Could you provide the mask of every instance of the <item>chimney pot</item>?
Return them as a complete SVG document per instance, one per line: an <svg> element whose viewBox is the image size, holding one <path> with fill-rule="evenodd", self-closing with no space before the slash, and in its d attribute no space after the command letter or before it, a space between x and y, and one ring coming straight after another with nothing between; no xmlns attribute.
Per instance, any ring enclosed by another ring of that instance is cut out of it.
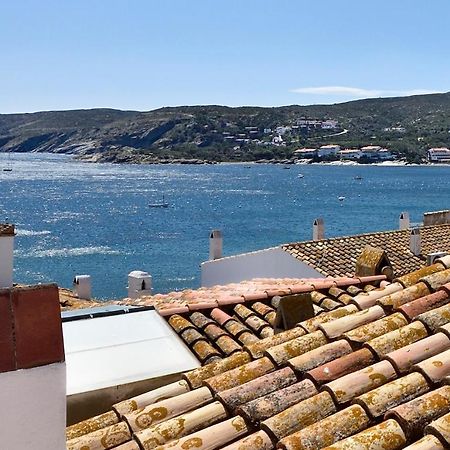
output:
<svg viewBox="0 0 450 450"><path fill-rule="evenodd" d="M399 221L399 229L402 230L408 229L410 226L410 220L409 213L405 211L400 214Z"/></svg>
<svg viewBox="0 0 450 450"><path fill-rule="evenodd" d="M419 256L421 253L421 242L420 229L419 227L415 227L411 229L410 236L410 250L415 256Z"/></svg>
<svg viewBox="0 0 450 450"><path fill-rule="evenodd" d="M91 298L91 276L87 275L78 275L74 277L73 289L74 293L78 298L90 300Z"/></svg>
<svg viewBox="0 0 450 450"><path fill-rule="evenodd" d="M222 258L223 243L223 239L221 231L216 229L217 230L212 230L210 234L209 247L209 260L214 260Z"/></svg>
<svg viewBox="0 0 450 450"><path fill-rule="evenodd" d="M147 272L141 271L136 271L129 272L128 279L128 297L132 299L136 299L146 295L152 295L152 278Z"/></svg>
<svg viewBox="0 0 450 450"><path fill-rule="evenodd" d="M316 218L313 223L313 239L314 241L321 240L325 238L324 227L324 222L323 218Z"/></svg>
<svg viewBox="0 0 450 450"><path fill-rule="evenodd" d="M14 244L15 228L13 224L8 224L0 224L0 288L9 288L13 286L13 256Z"/></svg>

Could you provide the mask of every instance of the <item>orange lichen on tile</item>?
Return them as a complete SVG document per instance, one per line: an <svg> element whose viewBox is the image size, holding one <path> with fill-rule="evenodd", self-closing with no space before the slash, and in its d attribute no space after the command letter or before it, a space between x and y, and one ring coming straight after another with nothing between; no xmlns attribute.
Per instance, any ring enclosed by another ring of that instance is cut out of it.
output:
<svg viewBox="0 0 450 450"><path fill-rule="evenodd" d="M222 447L230 442L239 438L248 433L249 430L244 420L238 416L203 429L171 442L159 448L161 450L168 448L175 450L198 449L198 450L217 449Z"/></svg>
<svg viewBox="0 0 450 450"><path fill-rule="evenodd" d="M261 422L261 428L269 434L278 440L320 420L336 412L336 407L329 392L322 392L312 397L302 401L288 408L272 417Z"/></svg>
<svg viewBox="0 0 450 450"><path fill-rule="evenodd" d="M272 362L269 358L265 357L247 363L223 373L219 374L207 379L203 382L212 392L217 393L243 384L270 372L274 370L276 366Z"/></svg>
<svg viewBox="0 0 450 450"><path fill-rule="evenodd" d="M288 365L299 374L301 374L343 356L351 353L352 349L349 343L345 340L339 340L325 345L288 360Z"/></svg>
<svg viewBox="0 0 450 450"><path fill-rule="evenodd" d="M309 380L304 380L287 387L249 402L241 406L237 409L237 413L245 418L248 423L257 426L261 421L266 419L279 413L293 405L319 393L313 383Z"/></svg>
<svg viewBox="0 0 450 450"><path fill-rule="evenodd" d="M114 411L110 411L105 413L86 420L70 426L66 428L66 439L69 440L82 436L101 429L118 423L119 419L118 415Z"/></svg>
<svg viewBox="0 0 450 450"><path fill-rule="evenodd" d="M216 394L216 398L222 402L226 406L229 411L233 411L239 406L255 399L293 384L297 381L296 377L292 369L286 367L262 376L243 384Z"/></svg>
<svg viewBox="0 0 450 450"><path fill-rule="evenodd" d="M439 290L439 291L402 305L398 310L407 316L411 320L415 319L419 315L423 313L439 307L444 305L450 302L449 294L444 290Z"/></svg>
<svg viewBox="0 0 450 450"><path fill-rule="evenodd" d="M432 435L426 435L416 442L404 448L404 450L447 450L444 446L439 440L439 439Z"/></svg>
<svg viewBox="0 0 450 450"><path fill-rule="evenodd" d="M440 442L445 444L446 446L450 447L450 413L445 415L432 422L427 426L425 428L425 433L434 435L438 438Z"/></svg>
<svg viewBox="0 0 450 450"><path fill-rule="evenodd" d="M284 450L313 450L322 448L333 444L340 440L355 434L367 428L370 422L369 418L363 409L358 405L353 405L343 410L338 412L280 440L278 447Z"/></svg>
<svg viewBox="0 0 450 450"><path fill-rule="evenodd" d="M338 404L346 403L356 397L390 381L396 377L396 373L394 368L390 362L386 361L382 361L368 367L341 377L324 385L323 389L327 390Z"/></svg>
<svg viewBox="0 0 450 450"><path fill-rule="evenodd" d="M347 339L356 349L364 343L371 340L403 327L408 324L408 322L402 313L395 313L383 318L361 326L343 334L343 338Z"/></svg>
<svg viewBox="0 0 450 450"><path fill-rule="evenodd" d="M438 328L450 322L450 304L445 305L440 307L421 314L417 316L417 320L419 320L424 323L427 328L434 334Z"/></svg>
<svg viewBox="0 0 450 450"><path fill-rule="evenodd" d="M197 388L201 386L203 381L204 380L238 367L251 361L251 357L249 353L245 352L237 352L230 356L221 360L206 365L193 370L187 373L183 374L183 379L187 381L191 388Z"/></svg>
<svg viewBox="0 0 450 450"><path fill-rule="evenodd" d="M432 383L439 383L443 381L445 377L450 374L450 349L435 355L413 366L413 370L419 371Z"/></svg>
<svg viewBox="0 0 450 450"><path fill-rule="evenodd" d="M384 317L385 313L382 307L378 306L373 306L373 307L327 323L320 324L319 327L329 339L340 337L345 333L358 327L367 324L383 317Z"/></svg>
<svg viewBox="0 0 450 450"><path fill-rule="evenodd" d="M120 422L118 423L89 433L82 436L71 439L66 442L66 446L67 450L83 450L110 449L131 440L131 434L126 422Z"/></svg>
<svg viewBox="0 0 450 450"><path fill-rule="evenodd" d="M387 296L382 297L376 301L377 303L384 308L397 310L401 305L427 295L431 293L427 285L423 282L418 283L413 285L392 294Z"/></svg>
<svg viewBox="0 0 450 450"><path fill-rule="evenodd" d="M364 346L368 348L377 355L380 360L387 354L420 340L428 336L425 326L421 322L417 321L375 338L365 343Z"/></svg>
<svg viewBox="0 0 450 450"><path fill-rule="evenodd" d="M123 419L127 422L133 432L136 432L172 418L179 415L204 405L213 401L212 395L210 391L206 386L186 393L148 406L139 410L123 415Z"/></svg>
<svg viewBox="0 0 450 450"><path fill-rule="evenodd" d="M188 383L184 380L180 380L153 390L125 400L121 402L114 404L113 408L119 416L130 413L137 410L166 399L178 396L178 395L186 393L190 390Z"/></svg>
<svg viewBox="0 0 450 450"><path fill-rule="evenodd" d="M413 285L417 283L421 279L424 277L443 270L446 269L444 265L440 263L435 263L435 264L421 268L412 272L402 276L395 279L394 278L394 282L400 282L404 287L408 287Z"/></svg>
<svg viewBox="0 0 450 450"><path fill-rule="evenodd" d="M305 329L308 332L313 332L318 330L320 324L324 324L335 320L344 317L357 313L359 311L356 305L349 305L344 307L339 308L333 311L321 313L312 318L299 323L298 325Z"/></svg>
<svg viewBox="0 0 450 450"><path fill-rule="evenodd" d="M326 344L328 342L323 332L319 330L291 340L268 349L265 353L276 365L281 365L285 363L290 359Z"/></svg>
<svg viewBox="0 0 450 450"><path fill-rule="evenodd" d="M273 450L274 446L269 436L265 432L260 430L227 446L222 448L222 450Z"/></svg>
<svg viewBox="0 0 450 450"><path fill-rule="evenodd" d="M391 362L399 373L403 374L409 371L413 365L450 348L450 340L444 333L438 333L401 348L386 354L385 358Z"/></svg>
<svg viewBox="0 0 450 450"><path fill-rule="evenodd" d="M355 435L345 439L323 449L321 450L400 450L406 443L407 439L400 425L394 420L386 420L380 424L372 427Z"/></svg>
<svg viewBox="0 0 450 450"><path fill-rule="evenodd" d="M383 298L387 296L391 295L404 289L402 283L394 283L382 288L374 289L369 292L362 292L357 294L354 298L351 303L357 305L359 309L363 310L371 307L375 305L379 299Z"/></svg>
<svg viewBox="0 0 450 450"><path fill-rule="evenodd" d="M318 385L320 385L337 379L352 372L363 368L375 363L375 358L371 351L367 349L361 349L331 361L318 367L306 372L306 376Z"/></svg>
<svg viewBox="0 0 450 450"><path fill-rule="evenodd" d="M144 450L151 450L167 443L185 436L201 429L207 427L227 418L227 414L224 407L217 401L187 413L186 413L145 429L134 434L134 439L136 439Z"/></svg>
<svg viewBox="0 0 450 450"><path fill-rule="evenodd" d="M432 421L450 412L450 386L444 386L394 408L386 413L385 418L391 418L397 420L408 438L409 439L417 438L422 432L425 426Z"/></svg>
<svg viewBox="0 0 450 450"><path fill-rule="evenodd" d="M364 407L370 416L375 419L385 414L388 410L428 392L430 388L425 378L419 373L413 372L405 376L390 382L368 392L354 399L354 402Z"/></svg>

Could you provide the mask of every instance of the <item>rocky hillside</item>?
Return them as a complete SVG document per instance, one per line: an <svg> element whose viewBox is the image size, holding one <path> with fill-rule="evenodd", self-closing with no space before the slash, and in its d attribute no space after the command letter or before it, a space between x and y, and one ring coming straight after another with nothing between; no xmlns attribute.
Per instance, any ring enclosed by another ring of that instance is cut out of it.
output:
<svg viewBox="0 0 450 450"><path fill-rule="evenodd" d="M70 153L95 161L130 162L154 162L181 158L224 161L229 160L254 160L264 158L288 158L296 148L334 143L349 147L374 144L385 145L397 153L411 160L420 159L429 146L450 146L450 93L405 97L361 100L332 105L292 106L272 108L248 107L231 108L221 106L173 107L144 112L101 109L45 112L0 115L0 152L43 152ZM333 122L333 127L320 127L324 121ZM305 125L305 120L316 121L319 125Z"/></svg>

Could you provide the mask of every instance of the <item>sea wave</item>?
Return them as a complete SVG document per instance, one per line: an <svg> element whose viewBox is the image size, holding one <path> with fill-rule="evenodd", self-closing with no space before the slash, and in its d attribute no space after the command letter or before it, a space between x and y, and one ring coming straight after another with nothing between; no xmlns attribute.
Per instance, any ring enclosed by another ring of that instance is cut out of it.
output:
<svg viewBox="0 0 450 450"><path fill-rule="evenodd" d="M55 257L72 257L90 255L98 254L113 255L117 255L121 253L107 246L97 246L95 247L64 248L57 249L37 250L32 250L28 252L20 252L15 256L22 256L38 258Z"/></svg>
<svg viewBox="0 0 450 450"><path fill-rule="evenodd" d="M51 234L51 231L47 230L43 230L39 231L35 230L17 229L16 232L18 236L36 236L47 235Z"/></svg>

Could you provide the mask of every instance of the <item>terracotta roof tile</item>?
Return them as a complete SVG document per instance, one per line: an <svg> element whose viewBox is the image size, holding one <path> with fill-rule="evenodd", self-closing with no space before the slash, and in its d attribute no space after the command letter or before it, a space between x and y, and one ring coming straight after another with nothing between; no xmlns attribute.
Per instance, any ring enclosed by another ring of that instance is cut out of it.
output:
<svg viewBox="0 0 450 450"><path fill-rule="evenodd" d="M357 396L369 391L396 378L396 372L393 366L389 361L384 360L360 370L341 377L324 385L323 389L329 392L332 396L336 403L341 404L348 402Z"/></svg>
<svg viewBox="0 0 450 450"><path fill-rule="evenodd" d="M348 450L352 449L363 450L399 450L405 445L407 440L402 428L395 420L386 420L380 424L372 427L355 435L324 448L321 450Z"/></svg>
<svg viewBox="0 0 450 450"><path fill-rule="evenodd" d="M431 336L420 340L414 343L405 346L386 354L385 356L395 367L398 372L402 374L407 373L413 365L418 363L445 350L450 347L450 339L442 333L438 333Z"/></svg>
<svg viewBox="0 0 450 450"><path fill-rule="evenodd" d="M431 434L438 438L440 442L444 445L448 447L450 446L450 415L449 413L445 415L430 423L425 429L425 433Z"/></svg>
<svg viewBox="0 0 450 450"><path fill-rule="evenodd" d="M344 376L357 370L369 366L375 362L375 358L371 351L367 349L362 349L340 357L327 363L317 367L305 373L305 376L314 381L318 386Z"/></svg>
<svg viewBox="0 0 450 450"><path fill-rule="evenodd" d="M445 377L450 374L450 349L426 359L419 363L412 368L422 373L431 383L439 383L443 381Z"/></svg>
<svg viewBox="0 0 450 450"><path fill-rule="evenodd" d="M369 418L363 409L358 405L353 405L345 409L304 428L280 440L279 444L279 448L286 450L303 450L320 449L333 444L342 439L357 433L367 428L370 422Z"/></svg>
<svg viewBox="0 0 450 450"><path fill-rule="evenodd" d="M294 243L284 245L283 249L296 258L301 260L326 276L330 275L336 277L354 273L356 260L366 245L370 245L385 250L397 276L405 274L421 268L425 265L425 257L413 255L410 251L410 234L409 230L397 230L385 232L371 233L355 236L334 238L325 240ZM450 251L450 224L421 227L422 254L426 255L431 252L444 251Z"/></svg>
<svg viewBox="0 0 450 450"><path fill-rule="evenodd" d="M336 406L328 392L321 392L292 406L277 414L261 422L261 428L271 436L278 440L290 434L316 422L336 412Z"/></svg>
<svg viewBox="0 0 450 450"><path fill-rule="evenodd" d="M440 442L438 438L432 435L425 435L422 439L404 448L404 450L446 450L442 443Z"/></svg>
<svg viewBox="0 0 450 450"><path fill-rule="evenodd" d="M351 353L352 349L349 343L345 340L339 340L325 345L288 360L289 366L297 373L301 375L302 374L321 365L325 364L340 357Z"/></svg>
<svg viewBox="0 0 450 450"><path fill-rule="evenodd" d="M448 293L444 290L440 290L431 294L410 302L404 304L398 309L411 320L415 319L419 315L423 313L444 305L450 302L450 298Z"/></svg>
<svg viewBox="0 0 450 450"><path fill-rule="evenodd" d="M304 380L279 390L273 393L262 396L241 406L237 409L237 413L241 415L251 424L255 426L259 424L263 420L273 416L285 410L291 406L301 401L316 395L318 392L313 383L309 380Z"/></svg>
<svg viewBox="0 0 450 450"><path fill-rule="evenodd" d="M430 387L425 379L420 373L412 372L412 373L383 385L364 394L354 399L354 402L362 406L372 419L376 419L384 415L390 409L415 398L429 391Z"/></svg>
<svg viewBox="0 0 450 450"><path fill-rule="evenodd" d="M444 386L428 393L392 409L384 417L396 419L409 439L417 439L420 435L427 424L447 413L450 412L450 386Z"/></svg>
<svg viewBox="0 0 450 450"><path fill-rule="evenodd" d="M299 324L294 328L261 340L263 332L274 333L273 320L278 298L262 299L228 305L193 313L183 313L167 318L187 345L208 348L205 352L197 351L205 361L201 367L183 375L185 381L169 385L119 403L104 419L97 417L76 426L78 443L74 450L104 437L110 426L129 423L135 437L128 433L121 444L133 448L138 440L144 450L154 448L159 443L168 444L166 448L199 445L203 448L237 450L271 450L275 448L316 450L327 445L327 449L399 450L422 435L426 425L450 412L450 338L450 315L444 294L448 291L438 284L446 281L444 276L426 279L435 292L405 303L405 299L422 289L420 278L428 276L421 270L397 283L385 284L384 288L369 289L363 282L344 288L336 285L312 293L312 299L322 305L324 301L340 302L347 295L381 302L361 312L354 303L318 315ZM254 281L214 288L214 301L229 291L255 294ZM288 283L293 287L306 285L305 281L258 279L258 290L273 291ZM388 296L400 299L398 312L415 302L421 313L410 323L412 316L393 311L391 302L379 300ZM176 297L184 301L195 300L195 290ZM198 292L200 300L206 299L208 290ZM178 418L186 422L185 429L180 430ZM256 342L242 346L243 339ZM396 295L404 286L412 288Z"/></svg>
<svg viewBox="0 0 450 450"><path fill-rule="evenodd" d="M374 338L365 343L364 346L368 348L380 359L389 353L413 343L428 336L425 326L420 321L415 321L400 328Z"/></svg>

